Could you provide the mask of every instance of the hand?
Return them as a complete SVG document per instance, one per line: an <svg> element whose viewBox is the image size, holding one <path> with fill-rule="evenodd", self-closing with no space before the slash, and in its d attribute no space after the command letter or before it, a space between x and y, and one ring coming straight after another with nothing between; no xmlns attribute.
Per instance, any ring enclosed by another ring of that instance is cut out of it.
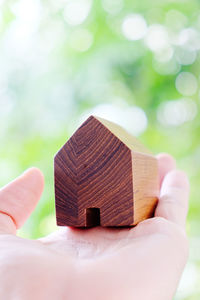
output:
<svg viewBox="0 0 200 300"><path fill-rule="evenodd" d="M37 240L26 240L16 236L16 229L22 226L34 208L41 195L43 188L43 176L38 169L32 168L28 170L18 178L0 190L0 299L8 300L12 299L17 300L45 299L52 300L66 299L71 300L135 300L171 300L175 292L188 255L188 244L185 231L185 222L187 211L189 188L188 179L183 172L175 170L175 162L169 155L161 154L158 158L160 174L160 182L161 188L159 201L154 218L143 221L134 228L128 229L107 229L99 227L88 229L63 228L44 238Z"/></svg>

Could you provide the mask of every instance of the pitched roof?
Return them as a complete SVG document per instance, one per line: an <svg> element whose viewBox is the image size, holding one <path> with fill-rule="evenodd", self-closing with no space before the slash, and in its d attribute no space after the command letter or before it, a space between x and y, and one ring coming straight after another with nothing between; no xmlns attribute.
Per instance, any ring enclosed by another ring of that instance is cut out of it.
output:
<svg viewBox="0 0 200 300"><path fill-rule="evenodd" d="M152 155L152 154L138 139L133 136L127 131L117 124L109 121L105 119L95 116L90 116L92 117L103 124L106 128L127 146L130 150L137 152L141 152L145 154Z"/></svg>

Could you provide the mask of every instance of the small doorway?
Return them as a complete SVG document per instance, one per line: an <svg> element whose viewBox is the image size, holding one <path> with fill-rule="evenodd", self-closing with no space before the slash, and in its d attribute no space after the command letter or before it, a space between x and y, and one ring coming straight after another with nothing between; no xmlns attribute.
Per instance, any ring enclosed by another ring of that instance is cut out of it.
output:
<svg viewBox="0 0 200 300"><path fill-rule="evenodd" d="M92 227L95 226L100 226L100 209L98 208L93 207L91 208L87 208L86 211L86 226Z"/></svg>

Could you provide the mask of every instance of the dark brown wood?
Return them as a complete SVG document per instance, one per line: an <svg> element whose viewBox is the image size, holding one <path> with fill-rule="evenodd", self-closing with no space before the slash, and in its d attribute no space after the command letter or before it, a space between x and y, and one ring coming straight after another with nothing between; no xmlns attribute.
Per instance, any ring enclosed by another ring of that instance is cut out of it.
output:
<svg viewBox="0 0 200 300"><path fill-rule="evenodd" d="M152 216L157 202L158 192L158 172L157 161L141 143L117 125L106 120L91 116L82 125L59 151L56 155L54 161L56 210L57 224L61 226L66 226L87 227L99 225L104 226L127 226L134 225L146 218Z"/></svg>

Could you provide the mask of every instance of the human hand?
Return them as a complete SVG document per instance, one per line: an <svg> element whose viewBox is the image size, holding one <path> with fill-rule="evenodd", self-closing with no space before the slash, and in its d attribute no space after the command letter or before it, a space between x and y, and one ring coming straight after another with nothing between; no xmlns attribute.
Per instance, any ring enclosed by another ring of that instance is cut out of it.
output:
<svg viewBox="0 0 200 300"><path fill-rule="evenodd" d="M185 230L185 223L189 190L189 184L186 176L183 172L175 170L175 161L168 155L162 154L158 156L161 189L159 202L155 213L155 217L144 221L133 228L111 229L98 227L89 229L63 228L44 238L37 240L27 240L16 236L16 229L20 228L31 213L40 197L43 189L43 176L37 168L31 168L21 176L0 190L0 299L11 300L53 299L84 300L113 300L171 300L175 292L188 255L188 245Z"/></svg>

